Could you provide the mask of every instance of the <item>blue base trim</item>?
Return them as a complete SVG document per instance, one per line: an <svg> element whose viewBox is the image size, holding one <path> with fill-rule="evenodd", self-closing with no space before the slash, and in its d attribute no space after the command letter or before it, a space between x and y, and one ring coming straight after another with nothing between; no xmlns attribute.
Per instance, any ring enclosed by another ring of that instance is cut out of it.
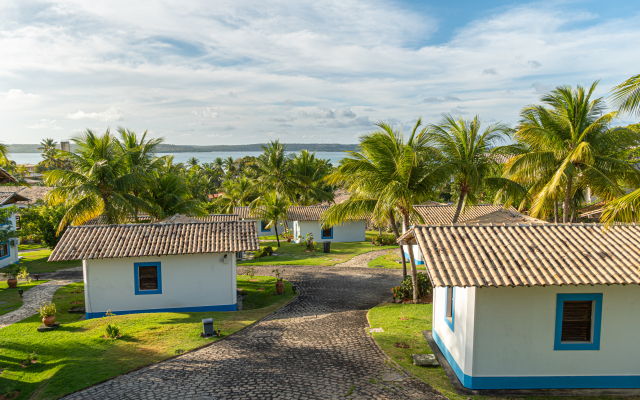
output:
<svg viewBox="0 0 640 400"><path fill-rule="evenodd" d="M218 312L237 311L237 304L230 304L228 305L202 306L157 309L137 310L131 310L111 311L115 315L137 314L144 313L174 312ZM86 313L86 319L100 318L105 316L105 312L94 312L90 313Z"/></svg>
<svg viewBox="0 0 640 400"><path fill-rule="evenodd" d="M415 264L418 265L422 265L426 263L424 261L416 260L415 259ZM404 252L406 260L410 260L410 257L408 253L406 252Z"/></svg>
<svg viewBox="0 0 640 400"><path fill-rule="evenodd" d="M620 376L554 376L486 377L474 377L464 374L459 366L434 329L432 333L433 338L463 386L470 389L589 389L635 389L640 388L640 376L636 375Z"/></svg>

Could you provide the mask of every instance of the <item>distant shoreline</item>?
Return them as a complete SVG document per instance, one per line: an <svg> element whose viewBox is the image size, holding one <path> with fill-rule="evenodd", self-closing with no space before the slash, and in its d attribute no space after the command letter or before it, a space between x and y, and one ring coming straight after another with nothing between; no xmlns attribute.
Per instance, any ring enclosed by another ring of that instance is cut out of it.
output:
<svg viewBox="0 0 640 400"><path fill-rule="evenodd" d="M262 151L263 144L231 145L211 145L209 146L162 144L157 147L157 152L162 153L208 152L234 152L257 151ZM284 143L288 152L297 152L303 150L322 152L356 151L357 144L307 143ZM7 144L11 153L41 153L37 148L41 146L38 144Z"/></svg>

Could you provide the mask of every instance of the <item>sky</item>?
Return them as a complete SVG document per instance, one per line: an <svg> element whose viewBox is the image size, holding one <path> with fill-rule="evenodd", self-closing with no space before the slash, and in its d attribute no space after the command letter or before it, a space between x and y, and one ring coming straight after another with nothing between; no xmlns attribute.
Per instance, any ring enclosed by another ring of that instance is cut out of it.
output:
<svg viewBox="0 0 640 400"><path fill-rule="evenodd" d="M357 143L359 136L375 129L375 122L385 121L404 131L410 130L420 116L425 123L438 123L444 113L470 118L478 114L486 126L499 121L515 126L521 109L559 85L589 85L600 79L596 95L606 97L613 86L640 72L640 6L631 0L526 2L492 0L478 1L385 1L331 0L319 2L244 0L134 2L133 1L0 1L0 143L36 143L49 136L60 142L89 129L99 132L119 126L165 138L165 143L205 145L263 143L274 138L293 143ZM637 122L637 118L626 115L615 122L621 125Z"/></svg>

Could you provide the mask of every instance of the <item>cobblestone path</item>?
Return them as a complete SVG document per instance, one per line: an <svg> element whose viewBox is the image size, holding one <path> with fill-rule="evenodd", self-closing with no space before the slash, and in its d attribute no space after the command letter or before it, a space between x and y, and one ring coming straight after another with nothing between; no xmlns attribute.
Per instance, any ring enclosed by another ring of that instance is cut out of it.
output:
<svg viewBox="0 0 640 400"><path fill-rule="evenodd" d="M37 308L41 305L43 301L51 302L56 291L58 289L69 284L81 281L81 279L77 279L75 280L59 280L49 281L33 287L25 292L23 295L23 305L19 308L4 315L0 316L0 329L33 315L37 314L36 308Z"/></svg>
<svg viewBox="0 0 640 400"><path fill-rule="evenodd" d="M366 331L368 325L366 314L368 309L390 298L390 287L397 284L401 278L400 271L349 268L285 266L285 278L299 287L300 294L296 300L255 325L212 345L122 376L71 395L66 399L336 399L446 399L424 382L412 378L405 372L400 376ZM384 373L395 372L402 381L388 382L381 380ZM257 267L257 275L271 275L271 268Z"/></svg>
<svg viewBox="0 0 640 400"><path fill-rule="evenodd" d="M336 264L335 267L357 267L368 268L368 263L378 257L381 256L387 255L390 250L398 254L399 249L386 249L384 250L377 250L358 255L347 261L339 264Z"/></svg>

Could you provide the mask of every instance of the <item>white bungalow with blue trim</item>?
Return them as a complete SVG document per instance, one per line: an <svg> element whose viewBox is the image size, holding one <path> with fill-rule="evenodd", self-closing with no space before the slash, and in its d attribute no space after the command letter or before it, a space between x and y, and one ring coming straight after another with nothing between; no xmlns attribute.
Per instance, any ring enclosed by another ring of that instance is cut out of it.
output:
<svg viewBox="0 0 640 400"><path fill-rule="evenodd" d="M441 363L450 365L460 383L468 389L539 389L640 388L640 342L637 337L640 330L640 226L614 226L604 233L601 225L497 225L416 226L400 238L403 244L420 246L434 287L432 334L435 344L444 357Z"/></svg>
<svg viewBox="0 0 640 400"><path fill-rule="evenodd" d="M328 205L313 206L290 207L287 212L287 219L293 222L294 243L298 243L305 238L308 233L312 234L315 241L320 242L328 241L331 242L360 242L366 240L366 219L348 221L340 225L330 226L324 226L321 222L322 216L325 211L329 209Z"/></svg>
<svg viewBox="0 0 640 400"><path fill-rule="evenodd" d="M250 207L246 206L242 206L240 207L234 207L233 210L234 214L238 216L240 220L247 221L253 221L256 225L257 233L259 237L275 235L275 226L270 226L268 221L261 220L257 217L252 214ZM278 233L280 234L284 232L285 222L280 222L278 226ZM289 221L287 226L290 230L292 226L292 221Z"/></svg>
<svg viewBox="0 0 640 400"><path fill-rule="evenodd" d="M20 242L18 236L7 241L0 243L0 268L2 268L19 262L18 247ZM29 199L15 192L0 192L0 208L7 208L15 206L19 208L23 208L28 207L24 204L20 204L19 202L28 202ZM7 221L3 222L0 222L0 229L9 229L15 231L19 229L18 218L15 212L12 212Z"/></svg>
<svg viewBox="0 0 640 400"><path fill-rule="evenodd" d="M223 222L197 222L188 223L167 223L79 226L69 227L50 256L49 261L83 260L85 307L87 318L103 317L108 310L117 315L134 313L169 312L237 311L236 252L260 249L254 223L241 221Z"/></svg>

